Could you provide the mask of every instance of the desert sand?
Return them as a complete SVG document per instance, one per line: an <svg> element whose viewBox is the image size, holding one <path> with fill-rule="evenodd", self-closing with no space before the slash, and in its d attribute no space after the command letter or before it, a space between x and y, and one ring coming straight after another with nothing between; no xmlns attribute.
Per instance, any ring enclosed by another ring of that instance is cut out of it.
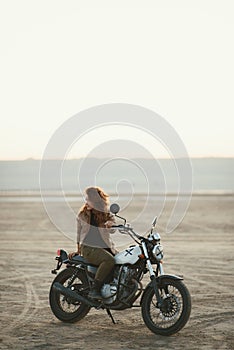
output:
<svg viewBox="0 0 234 350"><path fill-rule="evenodd" d="M165 337L153 334L145 325L142 319L140 307L123 311L112 311L117 324L113 325L105 311L92 309L83 320L75 324L61 323L51 312L48 301L50 285L54 277L49 271L55 267L56 250L60 247L72 252L75 247L74 243L57 230L50 221L41 202L17 201L13 198L9 201L1 200L0 205L1 246L0 251L1 273L1 306L0 349L7 349L108 349L121 350L140 349L184 349L195 350L234 349L234 328L233 324L234 308L234 284L233 280L234 254L234 197L225 195L201 196L194 196L183 220L173 234L161 234L165 253L164 266L165 272L184 276L184 281L190 291L192 299L192 310L189 322L179 333L170 337ZM159 227L165 222L170 212L170 207L167 207L159 219ZM75 210L79 207L79 203L71 202ZM140 199L136 205L141 206ZM131 210L135 210L131 204Z"/></svg>

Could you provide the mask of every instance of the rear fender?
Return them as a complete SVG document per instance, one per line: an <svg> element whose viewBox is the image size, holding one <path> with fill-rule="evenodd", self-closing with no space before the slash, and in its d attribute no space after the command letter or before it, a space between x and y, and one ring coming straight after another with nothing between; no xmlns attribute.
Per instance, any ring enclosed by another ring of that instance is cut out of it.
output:
<svg viewBox="0 0 234 350"><path fill-rule="evenodd" d="M163 280L183 280L183 277L181 277L174 275L161 275L157 277L156 276L157 285L160 285ZM140 303L141 304L145 294L148 290L148 289L153 288L153 283L151 280L148 285L146 287L143 294L142 295Z"/></svg>
<svg viewBox="0 0 234 350"><path fill-rule="evenodd" d="M53 274L57 274L57 271L59 271L62 265L62 264L67 263L69 263L68 255L66 251L62 249L58 249L57 251L57 255L55 259L56 261L57 259L57 265L55 269L51 270L52 275Z"/></svg>
<svg viewBox="0 0 234 350"><path fill-rule="evenodd" d="M67 252L66 251L62 249L58 249L58 260L63 263L67 263L69 261Z"/></svg>

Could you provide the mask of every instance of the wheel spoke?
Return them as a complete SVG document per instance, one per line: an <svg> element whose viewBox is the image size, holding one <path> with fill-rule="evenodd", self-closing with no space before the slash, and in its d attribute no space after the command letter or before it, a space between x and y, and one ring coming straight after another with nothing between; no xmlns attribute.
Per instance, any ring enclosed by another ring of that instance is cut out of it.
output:
<svg viewBox="0 0 234 350"><path fill-rule="evenodd" d="M150 330L156 334L166 335L170 335L174 334L183 328L187 322L189 318L191 310L191 298L189 292L187 288L182 281L174 278L168 278L166 276L159 279L159 291L162 302L159 304L155 295L154 288L147 288L142 300L142 313L143 319L146 325Z"/></svg>
<svg viewBox="0 0 234 350"><path fill-rule="evenodd" d="M67 313L73 313L77 311L80 306L81 303L77 301L74 302L73 300L59 293L59 304L62 310ZM84 286L81 281L77 276L73 281L72 285L70 284L71 282L71 278L70 278L63 283L64 287L69 287L74 290L79 290L84 289Z"/></svg>
<svg viewBox="0 0 234 350"><path fill-rule="evenodd" d="M174 286L170 285L166 285L161 291L161 296L163 300L162 306L161 308L157 307L157 301L153 292L149 311L151 320L157 327L166 329L170 327L177 322L181 315L182 311L183 302L182 297L179 290Z"/></svg>

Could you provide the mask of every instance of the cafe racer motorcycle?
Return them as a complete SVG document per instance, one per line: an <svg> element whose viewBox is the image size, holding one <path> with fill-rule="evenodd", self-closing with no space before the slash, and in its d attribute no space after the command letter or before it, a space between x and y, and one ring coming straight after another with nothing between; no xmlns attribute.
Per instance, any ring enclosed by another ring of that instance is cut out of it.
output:
<svg viewBox="0 0 234 350"><path fill-rule="evenodd" d="M91 299L88 295L91 289L97 268L97 266L91 264L80 255L76 255L70 260L65 250L58 250L57 263L57 268L52 271L55 275L64 263L67 266L54 279L51 286L49 298L51 310L58 319L62 321L71 323L79 321L86 316L92 307L99 309L105 309L112 320L114 324L115 322L110 310L123 310L134 307L140 307L143 320L145 324L153 333L168 336L180 331L185 325L189 318L191 310L191 300L189 292L182 280L184 278L173 275L169 275L165 274L162 266L163 252L159 233L155 230L157 218L153 220L151 230L147 237L142 236L135 232L131 226L126 223L126 219L118 215L120 208L118 204L112 204L109 209L115 216L123 220L123 224L113 226L121 233L130 235L136 244L131 246L115 255L115 268L102 287L101 291L102 299L98 300ZM146 277L148 273L150 280L144 289L142 281ZM138 305L133 304L139 299Z"/></svg>

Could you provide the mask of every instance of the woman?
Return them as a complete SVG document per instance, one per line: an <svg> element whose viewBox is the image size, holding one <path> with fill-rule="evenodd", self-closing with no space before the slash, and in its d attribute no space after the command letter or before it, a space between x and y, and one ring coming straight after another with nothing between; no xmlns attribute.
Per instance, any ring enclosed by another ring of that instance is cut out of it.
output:
<svg viewBox="0 0 234 350"><path fill-rule="evenodd" d="M106 278L112 270L115 264L115 261L113 255L117 253L109 234L116 231L110 227L114 224L114 217L108 212L108 195L99 187L90 187L85 190L86 195L85 199L86 203L81 208L77 217L77 252L71 253L69 255L69 259L76 254L80 254L91 263L98 266L92 290L89 294L89 297L96 299L101 299L100 290Z"/></svg>

